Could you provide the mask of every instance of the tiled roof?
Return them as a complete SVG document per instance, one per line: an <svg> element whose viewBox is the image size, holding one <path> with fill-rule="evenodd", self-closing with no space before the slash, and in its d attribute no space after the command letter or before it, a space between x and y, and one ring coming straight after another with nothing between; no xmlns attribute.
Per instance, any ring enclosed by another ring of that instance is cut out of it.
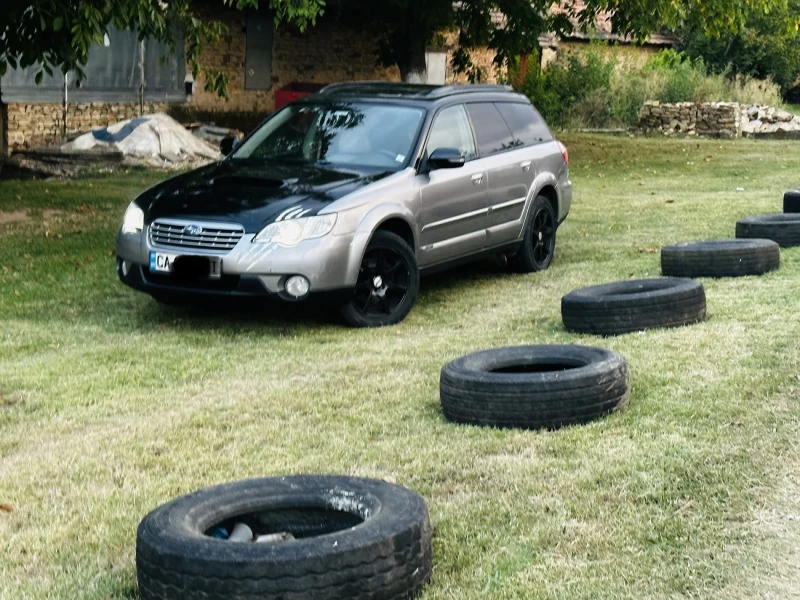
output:
<svg viewBox="0 0 800 600"><path fill-rule="evenodd" d="M573 28L572 32L560 36L550 33L540 36L540 43L544 46L556 46L559 39L568 40L591 40L612 41L624 43L634 43L634 39L630 36L614 33L611 18L612 12L600 12L595 19L595 26L593 30L586 31L576 17L570 15L570 21ZM553 6L551 10L554 13L567 13L571 8L573 12L579 12L587 7L584 0L563 0L560 4ZM662 33L652 33L645 39L644 43L649 45L672 46L677 42L677 38L671 35Z"/></svg>

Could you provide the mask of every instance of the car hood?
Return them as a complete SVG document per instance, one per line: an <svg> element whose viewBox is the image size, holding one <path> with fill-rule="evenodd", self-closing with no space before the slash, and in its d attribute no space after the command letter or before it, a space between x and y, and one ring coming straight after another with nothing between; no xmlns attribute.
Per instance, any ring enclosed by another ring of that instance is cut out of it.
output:
<svg viewBox="0 0 800 600"><path fill-rule="evenodd" d="M146 225L159 218L239 223L245 227L246 232L255 233L274 221L315 215L336 200L387 176L390 172L375 170L343 170L311 165L298 165L226 160L170 179L143 193L136 202L144 211Z"/></svg>

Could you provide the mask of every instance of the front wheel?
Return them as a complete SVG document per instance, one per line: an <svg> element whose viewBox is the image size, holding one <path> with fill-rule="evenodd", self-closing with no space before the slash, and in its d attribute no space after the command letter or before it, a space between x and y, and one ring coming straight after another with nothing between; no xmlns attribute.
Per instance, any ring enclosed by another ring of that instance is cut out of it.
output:
<svg viewBox="0 0 800 600"><path fill-rule="evenodd" d="M522 245L518 252L510 258L509 263L515 271L523 273L535 272L545 270L549 267L554 255L556 239L556 217L550 201L545 196L536 196L531 209L531 215L525 233Z"/></svg>
<svg viewBox="0 0 800 600"><path fill-rule="evenodd" d="M368 245L361 264L357 282L348 301L341 309L341 314L346 324L352 327L378 327L396 324L404 319L413 307L419 292L419 271L414 252L402 238L387 231L378 231Z"/></svg>

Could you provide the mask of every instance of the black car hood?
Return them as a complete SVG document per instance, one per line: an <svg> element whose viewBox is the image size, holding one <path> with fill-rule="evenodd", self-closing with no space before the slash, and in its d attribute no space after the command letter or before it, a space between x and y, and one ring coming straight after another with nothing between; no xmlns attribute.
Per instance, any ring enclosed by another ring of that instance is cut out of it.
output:
<svg viewBox="0 0 800 600"><path fill-rule="evenodd" d="M389 172L377 170L342 170L318 166L226 160L170 179L148 190L137 199L137 203L144 211L147 225L158 218L175 218L183 220L198 220L239 223L245 227L247 233L255 233L274 220L313 216L336 200L386 176Z"/></svg>

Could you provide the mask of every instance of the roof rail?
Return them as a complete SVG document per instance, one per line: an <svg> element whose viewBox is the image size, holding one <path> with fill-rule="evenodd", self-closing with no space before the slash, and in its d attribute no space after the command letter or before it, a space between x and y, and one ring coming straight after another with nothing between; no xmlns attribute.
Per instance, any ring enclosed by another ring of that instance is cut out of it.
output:
<svg viewBox="0 0 800 600"><path fill-rule="evenodd" d="M491 84L456 84L437 87L428 96L438 98L465 93L484 92L514 92L513 88L509 85Z"/></svg>
<svg viewBox="0 0 800 600"><path fill-rule="evenodd" d="M318 94L332 94L340 92L365 92L393 94L405 94L430 99L441 98L453 95L478 92L510 93L514 91L510 85L486 84L458 84L441 86L421 84L411 84L399 82L383 81L359 81L330 84L319 90Z"/></svg>

